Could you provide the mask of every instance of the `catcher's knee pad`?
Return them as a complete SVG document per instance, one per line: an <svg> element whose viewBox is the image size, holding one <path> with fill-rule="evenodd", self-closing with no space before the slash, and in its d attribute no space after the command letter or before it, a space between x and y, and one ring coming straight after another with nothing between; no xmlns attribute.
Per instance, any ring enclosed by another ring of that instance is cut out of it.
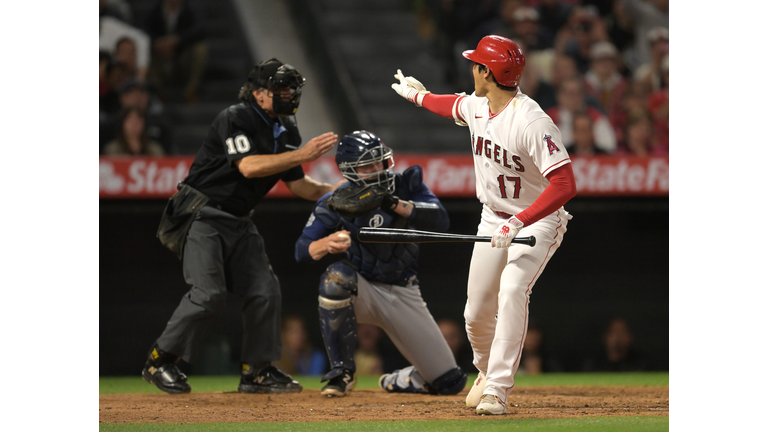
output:
<svg viewBox="0 0 768 432"><path fill-rule="evenodd" d="M467 375L461 368L457 366L437 378L431 383L427 383L425 386L428 392L428 393L436 395L454 395L463 390L467 381Z"/></svg>
<svg viewBox="0 0 768 432"><path fill-rule="evenodd" d="M330 265L320 278L319 292L321 299L334 300L343 300L350 299L352 294L357 295L357 271L349 265L343 262L337 262Z"/></svg>
<svg viewBox="0 0 768 432"><path fill-rule="evenodd" d="M357 325L352 296L357 294L357 272L350 266L342 262L338 262L330 265L321 278L319 289L319 315L321 331L332 369L344 368L354 372L356 369L353 357L357 347Z"/></svg>

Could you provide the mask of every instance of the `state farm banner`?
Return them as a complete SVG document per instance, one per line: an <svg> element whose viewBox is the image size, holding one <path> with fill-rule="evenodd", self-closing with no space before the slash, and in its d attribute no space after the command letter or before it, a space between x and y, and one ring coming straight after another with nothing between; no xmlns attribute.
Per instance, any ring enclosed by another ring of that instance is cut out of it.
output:
<svg viewBox="0 0 768 432"><path fill-rule="evenodd" d="M669 157L598 156L594 157L572 157L572 164L579 196L664 196L669 194ZM168 198L175 192L177 183L185 178L195 157L189 156L149 157L99 157L99 198ZM472 155L455 154L441 155L397 154L395 158L395 171L401 172L413 165L422 165L425 184L439 197L474 197L476 193ZM333 184L342 179L332 156L326 156L303 166L304 171L314 179ZM292 196L283 183L279 182L266 197L282 198Z"/></svg>

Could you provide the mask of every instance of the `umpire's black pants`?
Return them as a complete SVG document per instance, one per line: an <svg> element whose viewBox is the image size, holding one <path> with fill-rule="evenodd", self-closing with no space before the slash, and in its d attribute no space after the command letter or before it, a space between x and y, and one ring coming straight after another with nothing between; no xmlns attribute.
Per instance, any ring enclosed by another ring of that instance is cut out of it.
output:
<svg viewBox="0 0 768 432"><path fill-rule="evenodd" d="M184 250L183 261L184 278L191 288L182 299L157 342L160 349L179 356L189 363L202 343L208 329L215 319L225 308L227 292L243 298L242 314L244 327L241 361L248 362L276 361L281 358L280 322L281 318L281 293L278 280L272 269L265 251L263 239L259 234L250 216L238 217L211 207L205 207L197 216L190 229Z"/></svg>

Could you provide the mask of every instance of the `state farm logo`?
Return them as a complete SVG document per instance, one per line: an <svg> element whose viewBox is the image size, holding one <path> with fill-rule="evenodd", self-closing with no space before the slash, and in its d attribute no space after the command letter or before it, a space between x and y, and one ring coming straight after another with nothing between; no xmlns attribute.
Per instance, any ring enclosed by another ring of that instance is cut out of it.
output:
<svg viewBox="0 0 768 432"><path fill-rule="evenodd" d="M177 184L187 176L192 160L191 158L102 158L99 165L99 191L101 196L130 197L170 197L176 190Z"/></svg>
<svg viewBox="0 0 768 432"><path fill-rule="evenodd" d="M109 193L118 193L122 191L125 182L123 177L116 173L113 165L106 161L100 161L99 166L99 192L103 191Z"/></svg>
<svg viewBox="0 0 768 432"><path fill-rule="evenodd" d="M579 194L597 194L601 195L618 194L629 195L633 194L664 195L669 193L669 162L663 158L649 158L629 157L607 163L600 163L605 159L597 158L582 158L574 157L571 162Z"/></svg>

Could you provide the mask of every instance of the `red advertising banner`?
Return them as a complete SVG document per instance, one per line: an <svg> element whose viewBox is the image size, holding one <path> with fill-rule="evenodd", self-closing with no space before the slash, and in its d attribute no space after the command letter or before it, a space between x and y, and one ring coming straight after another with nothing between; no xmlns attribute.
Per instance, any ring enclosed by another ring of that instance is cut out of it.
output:
<svg viewBox="0 0 768 432"><path fill-rule="evenodd" d="M669 192L669 157L601 156L591 157L572 157L572 164L579 196L667 196ZM153 157L99 157L99 198L168 198L175 192L177 183L185 178L195 156L183 156ZM455 154L441 155L397 154L395 170L401 172L413 165L422 165L425 184L439 197L475 197L474 169L472 156ZM325 156L313 162L303 165L304 171L314 179L334 184L342 179L332 156ZM266 197L280 198L292 196L283 183L279 182Z"/></svg>

